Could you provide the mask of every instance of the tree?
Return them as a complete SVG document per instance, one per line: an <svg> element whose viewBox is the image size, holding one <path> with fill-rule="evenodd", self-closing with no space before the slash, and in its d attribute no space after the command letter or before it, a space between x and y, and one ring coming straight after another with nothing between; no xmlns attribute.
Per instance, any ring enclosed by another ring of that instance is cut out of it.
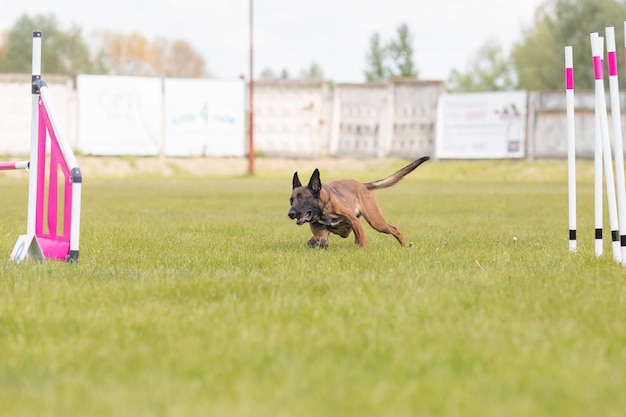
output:
<svg viewBox="0 0 626 417"><path fill-rule="evenodd" d="M388 80L390 77L389 71L385 64L387 52L384 46L381 45L380 36L378 33L374 33L370 38L370 48L366 59L368 67L364 72L366 81L370 82Z"/></svg>
<svg viewBox="0 0 626 417"><path fill-rule="evenodd" d="M514 46L511 57L518 76L518 87L529 90L555 90L562 89L564 85L563 72L557 69L564 68L564 46L573 45L575 85L577 89L593 89L594 79L590 41L590 32L599 32L602 37L607 26L615 26L616 46L624 45L622 30L626 8L626 2L614 0L552 0L539 7L535 12L534 25L524 30L522 40ZM624 68L622 54L618 54L620 68Z"/></svg>
<svg viewBox="0 0 626 417"><path fill-rule="evenodd" d="M278 77L271 68L268 67L261 71L259 78L262 79L270 80L274 80L278 79Z"/></svg>
<svg viewBox="0 0 626 417"><path fill-rule="evenodd" d="M302 69L299 74L300 79L315 80L324 80L324 74L322 69L320 65L316 62L312 62L308 69Z"/></svg>
<svg viewBox="0 0 626 417"><path fill-rule="evenodd" d="M203 58L195 52L188 42L179 40L171 42L163 38L158 38L152 42L139 33L123 34L105 32L101 35L102 41L102 54L109 73L119 75L154 76L162 76L188 78L193 77L203 77L207 75Z"/></svg>
<svg viewBox="0 0 626 417"><path fill-rule="evenodd" d="M283 79L285 80L290 78L290 76L288 70L285 68L283 68L280 73L279 78L279 79Z"/></svg>
<svg viewBox="0 0 626 417"><path fill-rule="evenodd" d="M285 80L290 79L290 75L287 69L283 68L279 73L274 72L273 70L269 68L265 68L260 74L260 79L273 80ZM301 73L304 73L304 70L302 70Z"/></svg>
<svg viewBox="0 0 626 417"><path fill-rule="evenodd" d="M397 39L391 41L387 47L392 61L396 71L392 71L392 74L397 77L417 77L418 73L413 60L413 56L414 50L412 45L413 41L413 38L409 31L407 24L403 23L397 29Z"/></svg>
<svg viewBox="0 0 626 417"><path fill-rule="evenodd" d="M3 32L1 33L0 34L0 72L7 72L5 69L5 65L7 50L7 44L8 32Z"/></svg>
<svg viewBox="0 0 626 417"><path fill-rule="evenodd" d="M298 74L297 79L304 80L324 80L324 74L322 69L320 65L316 62L312 62L308 68L304 68L300 70ZM271 80L287 80L291 78L289 73L285 67L278 73L274 72L271 68L266 68L260 73L259 77L260 79Z"/></svg>
<svg viewBox="0 0 626 417"><path fill-rule="evenodd" d="M160 38L152 42L136 32L127 35L104 32L100 34L101 46L94 51L95 55L92 57L88 47L82 38L80 29L74 27L67 31L61 30L54 16L37 16L33 18L24 15L15 24L12 29L0 38L0 72L30 73L32 64L32 30L39 30L43 31L42 50L42 72L50 74L64 74L75 78L77 74L103 73L123 75L161 76L176 77L203 77L208 75L205 69L204 59L185 40L170 41Z"/></svg>
<svg viewBox="0 0 626 417"><path fill-rule="evenodd" d="M495 39L489 39L475 55L471 57L468 65L467 72L462 73L457 70L452 71L447 82L447 87L449 91L463 92L476 91L492 91L511 90L516 88L514 70L509 58L505 56L500 46Z"/></svg>
<svg viewBox="0 0 626 417"><path fill-rule="evenodd" d="M187 41L181 40L171 42L163 41L154 45L153 57L163 56L165 58L158 62L154 62L154 66L161 71L162 74L169 77L198 78L207 76L204 60L192 47Z"/></svg>
<svg viewBox="0 0 626 417"><path fill-rule="evenodd" d="M137 33L133 33L126 35L108 32L105 32L101 35L102 39L102 52L109 73L115 75L132 75L145 76L154 75L154 71L149 62L150 54L148 41L144 36Z"/></svg>
<svg viewBox="0 0 626 417"><path fill-rule="evenodd" d="M50 74L65 74L74 78L80 73L91 73L100 69L99 62L91 58L88 48L82 38L80 29L73 27L68 31L61 30L54 16L45 16L39 15L32 18L25 15L20 17L8 33L6 37L4 60L0 67L4 72L30 73L32 69L32 31L37 30L43 31L42 48L42 72Z"/></svg>
<svg viewBox="0 0 626 417"><path fill-rule="evenodd" d="M367 66L364 74L367 82L376 81L386 81L396 77L418 77L418 72L413 61L413 38L410 32L407 24L401 24L397 29L397 39L392 39L387 45L382 45L379 33L374 33L370 38L369 50L366 56L366 62Z"/></svg>

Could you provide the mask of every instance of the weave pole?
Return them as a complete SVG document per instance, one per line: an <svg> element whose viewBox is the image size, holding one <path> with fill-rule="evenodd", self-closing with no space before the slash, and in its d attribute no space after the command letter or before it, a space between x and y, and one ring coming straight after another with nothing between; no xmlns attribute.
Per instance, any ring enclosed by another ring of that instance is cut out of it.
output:
<svg viewBox="0 0 626 417"><path fill-rule="evenodd" d="M600 114L600 125L602 140L602 150L608 202L610 226L614 261L621 262L621 250L619 238L619 231L617 207L611 150L607 110L606 107L606 99L604 87L603 62L601 55L601 41L597 32L590 33L595 81L595 91L596 105Z"/></svg>
<svg viewBox="0 0 626 417"><path fill-rule="evenodd" d="M594 107L595 126L594 133L594 214L595 236L595 253L599 258L603 253L603 166L603 153L600 113L599 108L596 104ZM600 56L603 56L603 42L599 41Z"/></svg>
<svg viewBox="0 0 626 417"><path fill-rule="evenodd" d="M606 27L607 62L608 66L612 124L613 130L615 161L615 175L617 194L618 217L620 240L620 258L623 265L626 265L626 183L624 169L624 162L622 136L621 111L620 106L618 74L614 27Z"/></svg>
<svg viewBox="0 0 626 417"><path fill-rule="evenodd" d="M567 132L568 154L568 198L569 220L569 250L573 252L577 250L576 229L576 166L575 143L574 95L573 51L571 46L565 46L565 68L567 112Z"/></svg>

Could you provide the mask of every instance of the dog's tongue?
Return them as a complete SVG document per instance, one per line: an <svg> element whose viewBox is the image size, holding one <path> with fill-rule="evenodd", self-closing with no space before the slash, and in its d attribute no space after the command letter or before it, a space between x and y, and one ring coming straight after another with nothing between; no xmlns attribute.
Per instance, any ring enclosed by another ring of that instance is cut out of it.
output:
<svg viewBox="0 0 626 417"><path fill-rule="evenodd" d="M312 216L312 212L311 211L307 211L306 213L299 218L297 220L297 224L300 225L301 225L311 220Z"/></svg>

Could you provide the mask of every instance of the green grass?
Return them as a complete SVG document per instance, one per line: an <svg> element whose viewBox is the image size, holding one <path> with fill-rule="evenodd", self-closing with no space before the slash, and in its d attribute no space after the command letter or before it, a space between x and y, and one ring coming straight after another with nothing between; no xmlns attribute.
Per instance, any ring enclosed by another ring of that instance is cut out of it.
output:
<svg viewBox="0 0 626 417"><path fill-rule="evenodd" d="M377 192L386 217L416 246L403 250L391 236L381 235L365 225L370 247L362 250L349 239L332 236L327 251L306 248L309 230L287 219L291 172L263 172L256 177L195 178L179 173L171 177L84 178L80 259L77 265L54 262L16 264L8 259L18 235L25 231L26 179L1 176L0 278L0 416L478 416L622 416L626 406L626 269L612 261L607 241L603 258L593 255L593 177L590 163L579 163L579 249L576 255L568 252L566 162L429 162L392 189ZM372 180L389 174L397 165L371 172L347 172L337 176Z"/></svg>

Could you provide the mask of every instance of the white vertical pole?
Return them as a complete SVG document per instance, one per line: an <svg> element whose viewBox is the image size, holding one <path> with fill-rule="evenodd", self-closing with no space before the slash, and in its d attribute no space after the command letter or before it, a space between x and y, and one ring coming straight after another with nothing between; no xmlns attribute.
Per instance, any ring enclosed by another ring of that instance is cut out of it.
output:
<svg viewBox="0 0 626 417"><path fill-rule="evenodd" d="M603 150L603 161L604 163L610 226L614 259L621 263L621 251L619 239L617 205L615 194L615 188L611 150L605 92L604 88L603 63L600 52L601 39L596 32L590 34L591 40L595 79L596 105L599 109L600 116Z"/></svg>
<svg viewBox="0 0 626 417"><path fill-rule="evenodd" d="M607 56L609 77L609 82L611 106L611 113L614 143L617 199L620 243L620 257L623 265L626 265L626 183L624 169L624 157L623 152L621 114L619 92L615 38L614 27L606 27Z"/></svg>
<svg viewBox="0 0 626 417"><path fill-rule="evenodd" d="M595 253L599 258L603 253L603 167L603 151L600 114L599 108L596 101L595 107L595 130L594 134L595 138L594 151L594 213L595 235ZM600 42L601 56L603 50L603 46Z"/></svg>
<svg viewBox="0 0 626 417"><path fill-rule="evenodd" d="M38 100L39 96L38 87L31 85L31 133L30 156L29 179L27 230L27 234L31 235L35 235L36 211L37 180L38 181L37 169L38 165L38 118ZM33 83L41 78L41 47L42 35L41 31L33 31L32 58L32 81Z"/></svg>
<svg viewBox="0 0 626 417"><path fill-rule="evenodd" d="M81 182L73 182L72 187L71 216L69 257L68 261L75 262L78 260L79 245L80 229L81 208L82 192L82 177L78 168L74 168L72 171L72 178L75 180L78 176Z"/></svg>
<svg viewBox="0 0 626 417"><path fill-rule="evenodd" d="M576 166L575 143L574 97L573 59L573 53L572 46L565 46L565 66L567 113L568 173L568 197L569 219L569 250L573 252L577 250L576 229Z"/></svg>

